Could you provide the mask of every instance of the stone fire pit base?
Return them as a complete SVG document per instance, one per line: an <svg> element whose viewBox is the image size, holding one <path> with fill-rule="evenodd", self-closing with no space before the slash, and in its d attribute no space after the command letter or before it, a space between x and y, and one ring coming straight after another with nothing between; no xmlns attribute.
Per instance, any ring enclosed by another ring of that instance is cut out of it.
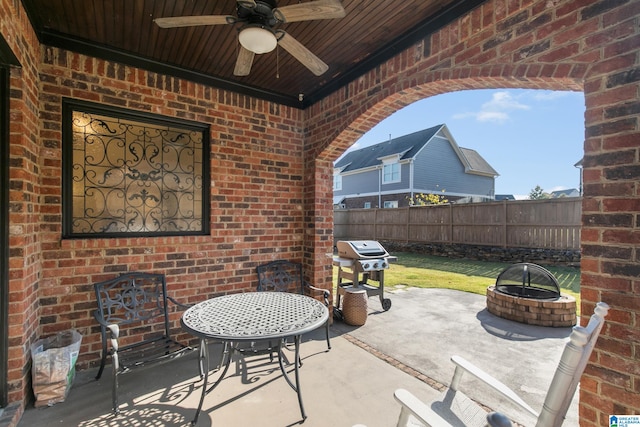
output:
<svg viewBox="0 0 640 427"><path fill-rule="evenodd" d="M494 286L487 287L487 308L489 312L499 317L527 324L533 325L555 327L571 327L577 324L576 307L576 302L575 298L569 295L561 294L560 298L554 300L525 298L509 295L496 291Z"/></svg>

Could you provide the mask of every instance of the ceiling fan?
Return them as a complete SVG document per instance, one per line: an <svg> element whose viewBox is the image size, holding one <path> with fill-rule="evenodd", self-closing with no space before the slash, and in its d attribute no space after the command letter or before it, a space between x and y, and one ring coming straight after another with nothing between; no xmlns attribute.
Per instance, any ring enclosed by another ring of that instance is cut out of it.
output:
<svg viewBox="0 0 640 427"><path fill-rule="evenodd" d="M225 15L190 16L155 18L154 22L161 28L170 28L207 25L241 24L238 36L240 47L234 70L234 76L244 76L249 75L255 54L269 53L279 45L317 76L321 75L328 70L328 66L309 50L284 30L275 27L285 23L312 20L341 18L345 16L345 12L340 0L318 0L286 6L279 8L275 0L237 0L237 16Z"/></svg>

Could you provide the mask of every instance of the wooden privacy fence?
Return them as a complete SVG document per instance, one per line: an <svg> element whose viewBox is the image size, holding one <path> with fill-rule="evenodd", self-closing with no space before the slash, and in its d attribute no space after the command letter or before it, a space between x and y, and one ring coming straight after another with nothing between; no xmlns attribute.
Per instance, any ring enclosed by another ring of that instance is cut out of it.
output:
<svg viewBox="0 0 640 427"><path fill-rule="evenodd" d="M556 199L490 202L484 203L454 204L386 209L368 209L334 210L334 240L377 240L386 241L481 245L510 247L579 250L580 246L581 211L582 198L562 198Z"/></svg>

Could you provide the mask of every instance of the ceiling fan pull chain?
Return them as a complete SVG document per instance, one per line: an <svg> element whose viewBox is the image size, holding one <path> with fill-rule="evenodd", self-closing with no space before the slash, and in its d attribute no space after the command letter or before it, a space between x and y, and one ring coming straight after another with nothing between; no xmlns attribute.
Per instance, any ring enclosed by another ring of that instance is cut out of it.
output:
<svg viewBox="0 0 640 427"><path fill-rule="evenodd" d="M277 46L276 49L276 78L279 79L279 50Z"/></svg>

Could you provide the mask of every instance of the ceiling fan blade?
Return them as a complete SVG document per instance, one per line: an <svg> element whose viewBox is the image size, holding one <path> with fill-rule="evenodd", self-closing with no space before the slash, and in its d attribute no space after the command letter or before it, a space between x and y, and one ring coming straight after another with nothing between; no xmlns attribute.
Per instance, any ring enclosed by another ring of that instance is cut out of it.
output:
<svg viewBox="0 0 640 427"><path fill-rule="evenodd" d="M238 0L237 3L241 6L248 9L252 9L256 7L256 3L255 0Z"/></svg>
<svg viewBox="0 0 640 427"><path fill-rule="evenodd" d="M247 49L240 45L240 48L234 70L234 75L239 76L245 76L249 75L252 65L255 53Z"/></svg>
<svg viewBox="0 0 640 427"><path fill-rule="evenodd" d="M285 32L280 30L278 33L279 39L278 44L311 71L315 76L320 76L328 70L328 65L321 60L294 38Z"/></svg>
<svg viewBox="0 0 640 427"><path fill-rule="evenodd" d="M314 1L275 8L273 11L275 18L282 22L294 22L310 20L331 19L344 17L346 13L342 5L339 0L318 0Z"/></svg>
<svg viewBox="0 0 640 427"><path fill-rule="evenodd" d="M234 16L220 15L207 15L203 16L189 16L167 17L154 19L154 21L160 28L170 28L194 26L214 25L218 25L235 23L237 20Z"/></svg>

